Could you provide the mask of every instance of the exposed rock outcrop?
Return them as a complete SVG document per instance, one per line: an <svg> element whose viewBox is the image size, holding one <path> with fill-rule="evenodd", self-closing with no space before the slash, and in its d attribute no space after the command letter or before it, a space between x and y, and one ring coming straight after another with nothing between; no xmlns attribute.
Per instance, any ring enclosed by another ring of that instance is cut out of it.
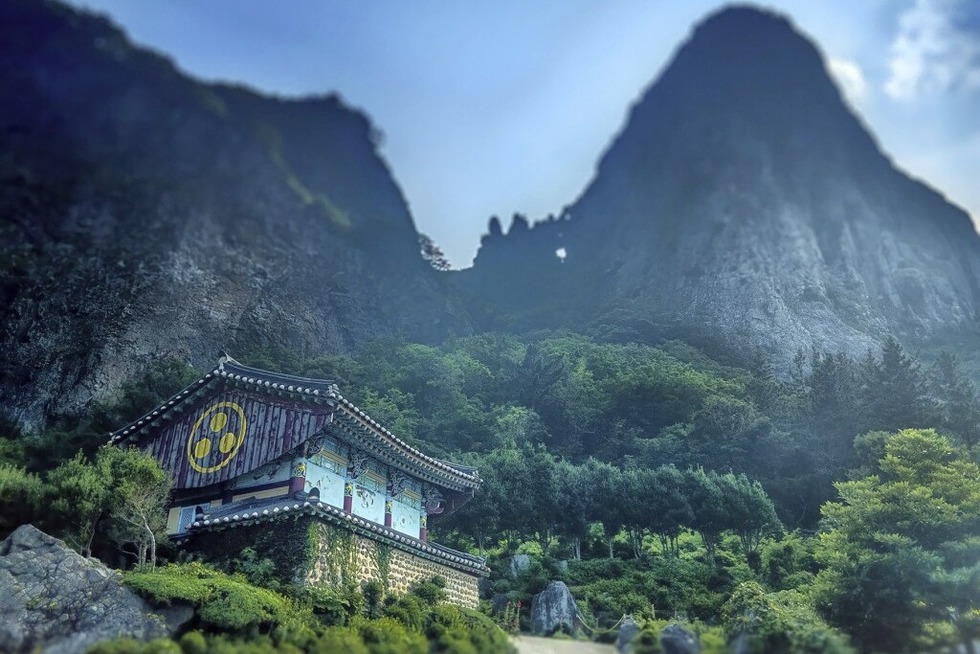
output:
<svg viewBox="0 0 980 654"><path fill-rule="evenodd" d="M574 598L566 584L560 581L552 581L542 592L533 596L530 610L531 632L538 635L550 635L560 630L571 633L576 626L578 611Z"/></svg>
<svg viewBox="0 0 980 654"><path fill-rule="evenodd" d="M151 609L143 600L121 584L119 575L94 559L86 559L69 548L61 541L45 534L32 526L25 524L0 543L0 651L13 653L41 651L47 654L80 654L96 642L119 637L128 637L144 640L168 635L163 619L150 615Z"/></svg>
<svg viewBox="0 0 980 654"><path fill-rule="evenodd" d="M797 350L842 351L858 359L890 333L918 351L954 342L977 344L976 317L980 308L980 240L968 215L931 189L896 169L842 99L817 48L780 16L745 6L720 10L697 27L658 80L634 106L624 129L604 154L592 183L564 214L527 228L518 218L505 236L497 226L484 240L473 268L457 279L481 310L484 325L562 326L585 323L600 335L648 341L668 337L744 353L759 349L787 371Z"/></svg>

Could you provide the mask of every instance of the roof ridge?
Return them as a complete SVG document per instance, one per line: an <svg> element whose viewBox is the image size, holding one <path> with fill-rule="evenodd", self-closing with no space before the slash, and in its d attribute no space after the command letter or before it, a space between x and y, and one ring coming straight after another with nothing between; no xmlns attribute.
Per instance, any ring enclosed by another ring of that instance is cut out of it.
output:
<svg viewBox="0 0 980 654"><path fill-rule="evenodd" d="M337 383L333 380L307 377L262 369L242 364L229 356L225 355L219 362L216 372L234 371L240 374L249 374L256 377L301 383L305 386L322 390L328 390Z"/></svg>

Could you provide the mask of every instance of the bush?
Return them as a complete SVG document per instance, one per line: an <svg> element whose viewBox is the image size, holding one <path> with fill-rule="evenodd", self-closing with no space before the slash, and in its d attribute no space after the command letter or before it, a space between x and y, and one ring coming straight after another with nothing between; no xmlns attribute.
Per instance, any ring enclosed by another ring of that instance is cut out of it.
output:
<svg viewBox="0 0 980 654"><path fill-rule="evenodd" d="M174 641L167 639L155 639L144 643L128 638L120 638L97 644L87 650L87 654L183 654L181 647Z"/></svg>
<svg viewBox="0 0 980 654"><path fill-rule="evenodd" d="M365 598L355 585L348 585L342 589L338 589L328 586L317 586L292 589L292 596L298 603L306 608L322 623L327 626L342 626L348 624L350 620L365 608ZM370 614L369 608L369 617L377 617Z"/></svg>
<svg viewBox="0 0 980 654"><path fill-rule="evenodd" d="M379 581L373 580L362 586L362 595L364 599L364 605L367 617L372 618L376 618L381 617L382 603L385 594L383 585Z"/></svg>
<svg viewBox="0 0 980 654"><path fill-rule="evenodd" d="M812 585L815 575L819 568L815 558L816 538L802 536L798 531L787 534L780 540L771 540L764 542L761 548L761 577L769 587L776 590L788 590Z"/></svg>
<svg viewBox="0 0 980 654"><path fill-rule="evenodd" d="M405 626L415 631L422 632L430 607L419 597L415 595L406 595L398 598L390 598L382 612L383 616L389 618L397 620Z"/></svg>
<svg viewBox="0 0 980 654"><path fill-rule="evenodd" d="M37 522L37 518L41 515L39 508L45 495L46 486L37 475L28 473L25 469L4 463L0 463L0 539L4 538L20 525Z"/></svg>
<svg viewBox="0 0 980 654"><path fill-rule="evenodd" d="M364 642L359 633L349 628L343 627L333 627L324 632L307 651L311 654L332 654L342 652L346 654L370 654L368 647Z"/></svg>
<svg viewBox="0 0 980 654"><path fill-rule="evenodd" d="M784 591L767 594L756 582L748 582L740 585L724 606L723 613L726 631L730 640L741 640L748 652L816 654L846 654L854 651L847 642L847 638L828 625L820 618L809 599L797 591Z"/></svg>
<svg viewBox="0 0 980 654"><path fill-rule="evenodd" d="M179 642L183 654L205 654L208 649L207 642L203 634L199 631L190 631L183 635Z"/></svg>
<svg viewBox="0 0 980 654"><path fill-rule="evenodd" d="M269 631L276 625L295 619L298 607L286 598L272 591L250 585L241 576L230 576L207 567L201 563L194 562L183 564L172 564L152 572L130 572L125 575L126 584L156 605L169 605L175 602L187 603L195 608L196 618L202 626L210 629L240 633L255 631Z"/></svg>
<svg viewBox="0 0 980 654"><path fill-rule="evenodd" d="M460 607L458 611L461 617L463 624L469 633L469 637L477 652L481 654L506 654L515 651L504 631L486 615L474 610Z"/></svg>
<svg viewBox="0 0 980 654"><path fill-rule="evenodd" d="M433 606L446 600L447 596L445 591L446 581L442 576L435 576L430 579L414 583L410 587L409 592L413 595L419 598L428 605Z"/></svg>
<svg viewBox="0 0 980 654"><path fill-rule="evenodd" d="M364 620L356 621L353 625L357 630L371 654L427 654L429 648L426 640L420 632L409 631L402 623L392 618L386 617L371 621Z"/></svg>

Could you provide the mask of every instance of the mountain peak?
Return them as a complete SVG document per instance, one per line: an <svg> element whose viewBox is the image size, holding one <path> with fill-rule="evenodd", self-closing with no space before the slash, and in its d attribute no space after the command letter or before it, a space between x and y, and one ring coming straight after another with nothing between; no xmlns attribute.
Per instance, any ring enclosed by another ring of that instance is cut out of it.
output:
<svg viewBox="0 0 980 654"><path fill-rule="evenodd" d="M628 124L616 145L625 142L642 149L659 148L681 136L686 143L701 141L716 146L712 138L722 132L727 139L732 130L747 135L763 131L770 141L780 140L791 146L792 156L800 156L821 144L802 137L809 133L841 132L847 139L874 145L870 136L844 103L841 94L833 82L817 47L786 18L770 11L747 6L736 6L720 10L697 25L686 42L681 46L661 76L633 108ZM670 134L680 126L685 126L685 132Z"/></svg>
<svg viewBox="0 0 980 654"><path fill-rule="evenodd" d="M601 159L594 180L567 212L571 219L536 225L527 237L497 239L476 260L470 286L506 287L511 269L533 270L534 284L522 283L522 300L503 304L500 311L525 312L530 304L542 315L591 320L603 330L645 340L669 337L761 348L787 367L798 348L843 351L858 357L891 333L916 346L974 330L973 316L980 303L980 244L967 216L923 185L897 171L841 97L816 45L781 15L741 5L721 10L700 22L660 76L632 108L627 123ZM552 253L560 249L567 255L560 264Z"/></svg>

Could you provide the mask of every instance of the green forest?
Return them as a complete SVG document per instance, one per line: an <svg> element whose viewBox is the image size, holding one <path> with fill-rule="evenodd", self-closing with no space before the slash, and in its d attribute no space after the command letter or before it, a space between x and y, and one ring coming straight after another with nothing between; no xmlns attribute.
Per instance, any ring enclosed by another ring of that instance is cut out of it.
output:
<svg viewBox="0 0 980 654"><path fill-rule="evenodd" d="M980 637L980 405L975 387L950 353L922 362L892 339L860 361L826 352L799 352L788 378L776 377L760 352L740 362L709 355L677 340L654 346L600 342L565 331L519 336L495 333L452 339L438 346L380 340L349 356L326 356L305 360L279 350L235 354L245 364L298 375L335 380L346 397L394 433L430 454L479 467L483 487L463 509L431 524L435 540L487 557L493 573L485 589L482 615L439 605L438 581L400 599L337 591L314 597L270 578L252 552L244 552L221 571L184 560L159 534L133 528L132 515L160 513L168 482L141 453L103 447L107 433L152 408L198 375L178 361L165 361L83 416L59 416L44 433L24 434L7 425L0 441L0 536L27 521L117 565L135 566L128 582L150 596L210 596L189 586L242 583L265 587L269 606L248 608L265 616L236 626L205 620L172 651L219 651L246 636L255 648L329 651L327 639L350 639L349 651L411 651L378 645L397 631L426 651L507 651L497 635L526 628L530 598L553 579L568 583L583 615L582 628L569 636L609 640L620 617L629 613L650 630L674 620L697 632L705 651L722 651L736 641L757 652L918 652L967 645ZM99 651L143 651L140 644L120 642ZM154 501L134 479L155 479ZM512 569L515 554L528 555L519 570Z"/></svg>

